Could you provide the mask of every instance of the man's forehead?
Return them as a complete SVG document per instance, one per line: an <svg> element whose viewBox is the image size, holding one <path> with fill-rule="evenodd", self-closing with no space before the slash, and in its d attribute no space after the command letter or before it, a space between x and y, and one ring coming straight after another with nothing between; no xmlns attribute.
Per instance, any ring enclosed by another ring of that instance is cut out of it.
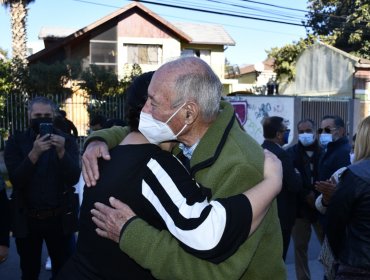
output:
<svg viewBox="0 0 370 280"><path fill-rule="evenodd" d="M35 114L36 113L51 113L53 112L52 108L50 104L39 103L35 103L35 105L34 103L31 109L31 112Z"/></svg>
<svg viewBox="0 0 370 280"><path fill-rule="evenodd" d="M327 118L329 119L322 120L321 125L322 128L324 128L328 126L333 126L335 125L334 120L335 119Z"/></svg>
<svg viewBox="0 0 370 280"><path fill-rule="evenodd" d="M311 128L313 127L311 122L307 121L308 122L303 122L298 125L298 129Z"/></svg>

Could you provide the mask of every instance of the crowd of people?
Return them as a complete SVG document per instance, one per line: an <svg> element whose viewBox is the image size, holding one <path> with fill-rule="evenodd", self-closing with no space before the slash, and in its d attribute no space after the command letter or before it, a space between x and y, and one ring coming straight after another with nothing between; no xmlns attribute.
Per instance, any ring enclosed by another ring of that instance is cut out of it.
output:
<svg viewBox="0 0 370 280"><path fill-rule="evenodd" d="M126 92L125 122L107 124L107 120L98 115L90 121L93 131L86 140L82 159L76 142L77 130L66 117L65 112L57 110L52 101L44 97L36 97L28 103L29 128L10 137L5 147L4 158L12 188L11 201L7 197L4 183L0 180L0 263L7 259L9 244L9 232L12 232L20 259L21 279L36 280L40 275L42 243L45 243L51 260L52 279L286 279L285 260L290 241L293 240L296 274L297 280L311 279L307 255L309 241L313 228L322 246L320 258L325 268L325 279L370 279L370 221L369 217L370 177L370 116L361 121L358 127L352 157L350 144L343 119L335 115L324 115L319 126L309 119L302 119L297 124L298 143L285 148L290 133L289 122L280 116L267 116L262 121L264 141L261 146L240 126L231 104L221 99L222 84L206 62L194 57L185 57L164 64L157 71L145 73L135 79ZM82 204L75 190L82 173L84 180ZM46 124L53 124L49 131Z"/></svg>

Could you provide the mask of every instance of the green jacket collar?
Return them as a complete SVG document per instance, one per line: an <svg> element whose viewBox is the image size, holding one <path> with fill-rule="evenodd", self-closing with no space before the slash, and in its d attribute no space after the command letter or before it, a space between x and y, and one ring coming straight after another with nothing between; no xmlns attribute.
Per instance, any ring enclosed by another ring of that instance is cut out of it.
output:
<svg viewBox="0 0 370 280"><path fill-rule="evenodd" d="M215 121L208 129L205 135L203 136L194 152L190 162L191 168L191 174L194 175L197 171L207 167L213 164L217 159L225 143L231 129L235 121L235 117L234 110L231 104L225 101L221 101L220 106L220 111L218 116ZM178 154L182 152L178 147L173 153Z"/></svg>

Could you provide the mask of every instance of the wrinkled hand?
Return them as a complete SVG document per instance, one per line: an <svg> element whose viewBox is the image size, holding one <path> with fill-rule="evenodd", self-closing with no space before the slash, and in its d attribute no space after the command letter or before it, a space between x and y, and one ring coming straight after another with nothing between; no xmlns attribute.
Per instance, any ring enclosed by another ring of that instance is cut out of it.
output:
<svg viewBox="0 0 370 280"><path fill-rule="evenodd" d="M49 137L49 135L45 135L41 137L39 134L36 138L36 139L33 144L33 147L28 156L30 157L31 162L36 163L38 160L41 154L46 151L49 150L52 145L52 144L51 140L47 140L45 139Z"/></svg>
<svg viewBox="0 0 370 280"><path fill-rule="evenodd" d="M88 144L82 158L82 174L85 182L88 187L96 185L96 182L99 178L99 172L97 159L102 157L105 160L110 160L110 155L108 149L108 147L106 143L102 141L93 141Z"/></svg>
<svg viewBox="0 0 370 280"><path fill-rule="evenodd" d="M265 149L264 150L265 159L264 162L264 178L266 179L268 178L276 180L278 182L282 182L283 175L283 171L281 162L276 155L269 151Z"/></svg>
<svg viewBox="0 0 370 280"><path fill-rule="evenodd" d="M60 159L63 158L65 151L65 138L62 136L55 134L51 134L50 139L51 142L53 146L55 146L57 154Z"/></svg>
<svg viewBox="0 0 370 280"><path fill-rule="evenodd" d="M329 180L325 181L319 181L315 183L315 189L321 193L322 193L323 197L322 199L324 204L328 205L332 196L335 191L336 187L336 184L333 183Z"/></svg>
<svg viewBox="0 0 370 280"><path fill-rule="evenodd" d="M136 215L129 206L123 203L119 200L110 196L109 201L112 207L103 204L98 202L94 203L95 209L90 210L93 216L92 219L95 224L99 227L96 230L97 234L102 237L107 238L115 242L119 243L120 235L121 230L127 221Z"/></svg>

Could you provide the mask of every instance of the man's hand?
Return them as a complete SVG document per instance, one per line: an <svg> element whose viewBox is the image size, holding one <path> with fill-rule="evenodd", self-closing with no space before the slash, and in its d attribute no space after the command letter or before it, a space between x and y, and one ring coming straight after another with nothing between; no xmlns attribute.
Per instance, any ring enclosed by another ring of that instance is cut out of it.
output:
<svg viewBox="0 0 370 280"><path fill-rule="evenodd" d="M36 138L36 139L33 144L33 147L28 156L32 163L35 164L38 160L41 154L46 151L50 149L51 145L52 145L51 140L46 140L49 136L50 135L45 135L41 137L39 134Z"/></svg>
<svg viewBox="0 0 370 280"><path fill-rule="evenodd" d="M92 219L95 224L99 227L96 229L97 234L102 237L107 238L115 242L119 243L120 233L122 228L128 220L136 215L129 206L114 198L110 196L109 201L112 207L110 207L98 202L94 203L95 209L90 210L93 216Z"/></svg>
<svg viewBox="0 0 370 280"><path fill-rule="evenodd" d="M97 159L101 157L105 160L110 160L110 153L109 155L108 147L106 143L102 141L93 141L88 144L82 158L82 174L85 182L88 187L96 185L96 181L99 179L99 171L98 166Z"/></svg>
<svg viewBox="0 0 370 280"><path fill-rule="evenodd" d="M62 136L55 134L51 134L50 138L51 142L51 144L55 146L57 154L59 159L62 159L64 155L65 151L65 138Z"/></svg>
<svg viewBox="0 0 370 280"><path fill-rule="evenodd" d="M336 187L336 184L332 183L329 179L328 181L319 181L315 183L315 189L321 193L322 193L323 197L322 196L323 203L324 205L328 205L332 196L335 191Z"/></svg>

